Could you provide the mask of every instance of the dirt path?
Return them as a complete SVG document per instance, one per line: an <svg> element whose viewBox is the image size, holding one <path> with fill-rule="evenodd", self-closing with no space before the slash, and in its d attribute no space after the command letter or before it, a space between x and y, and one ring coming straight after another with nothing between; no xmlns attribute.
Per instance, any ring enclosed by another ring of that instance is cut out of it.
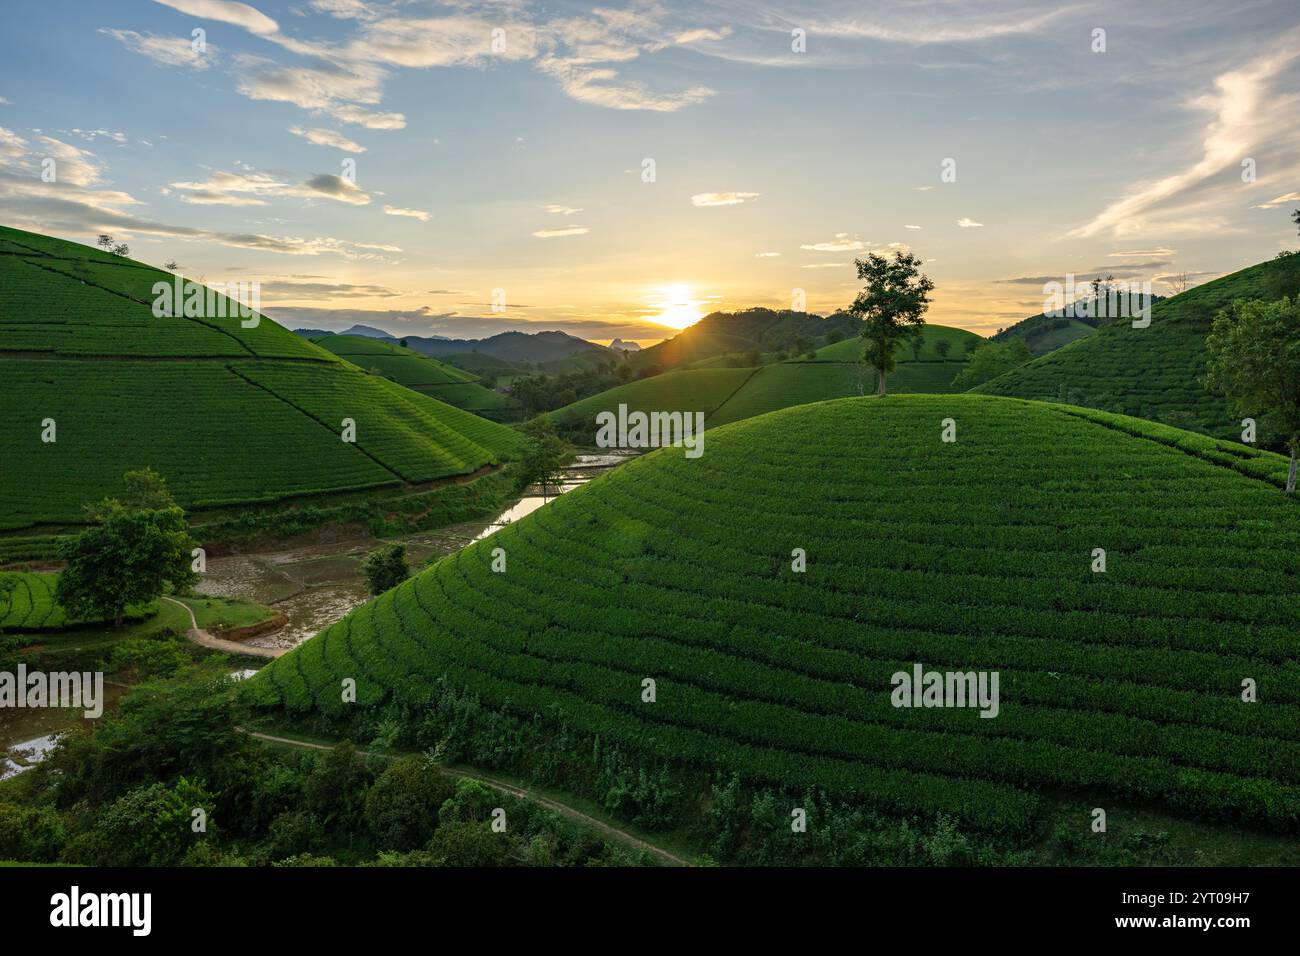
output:
<svg viewBox="0 0 1300 956"><path fill-rule="evenodd" d="M234 641L215 637L207 631L199 628L193 610L183 603L170 597L163 597L162 599L183 608L189 615L192 627L186 632L186 637L196 644L216 650L249 656L268 658L278 657L287 652L286 648L266 648L248 645Z"/></svg>
<svg viewBox="0 0 1300 956"><path fill-rule="evenodd" d="M631 848L651 853L670 865L691 866L691 861L610 825L575 808L474 770L439 763L438 768L445 776L473 779L499 792L521 799L525 799L592 828L604 835ZM332 745L306 742L250 730L240 727L241 731L256 739L306 749L325 751L332 749ZM362 756L392 759L393 755L357 750Z"/></svg>

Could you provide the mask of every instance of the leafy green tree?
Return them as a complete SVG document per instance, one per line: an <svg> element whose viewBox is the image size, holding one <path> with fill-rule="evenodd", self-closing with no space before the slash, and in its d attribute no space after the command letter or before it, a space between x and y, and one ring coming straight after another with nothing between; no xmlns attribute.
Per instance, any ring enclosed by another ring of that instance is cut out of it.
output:
<svg viewBox="0 0 1300 956"><path fill-rule="evenodd" d="M190 536L184 511L173 501L162 478L149 468L125 474L128 492L122 500L106 499L87 508L94 525L61 545L60 555L68 564L57 580L55 599L71 617L89 619L112 619L120 626L127 606L147 604L170 589L182 592L199 579L191 564L194 543Z"/></svg>
<svg viewBox="0 0 1300 956"><path fill-rule="evenodd" d="M364 793L369 784L369 774L352 744L345 742L337 745L325 754L309 775L303 790L305 808L317 816L329 832L354 830L359 821Z"/></svg>
<svg viewBox="0 0 1300 956"><path fill-rule="evenodd" d="M405 851L424 846L437 827L439 809L445 801L454 796L455 788L427 756L413 755L394 760L376 780L366 795L364 812L366 823L379 849Z"/></svg>
<svg viewBox="0 0 1300 956"><path fill-rule="evenodd" d="M563 466L572 455L572 446L559 436L549 415L542 414L525 423L521 428L525 441L519 464L522 481L528 484L538 483L542 485L543 497L546 497L549 484L558 480Z"/></svg>
<svg viewBox="0 0 1300 956"><path fill-rule="evenodd" d="M410 576L410 568L406 558L406 546L399 544L391 544L369 553L361 565L372 595L377 596L399 585Z"/></svg>
<svg viewBox="0 0 1300 956"><path fill-rule="evenodd" d="M1023 339L1015 338L1005 343L1001 343L985 340L976 347L967 366L954 380L953 385L960 389L968 389L997 377L1032 360L1032 354Z"/></svg>
<svg viewBox="0 0 1300 956"><path fill-rule="evenodd" d="M762 363L762 353L757 349L751 349L745 352L744 359L744 367L759 367Z"/></svg>
<svg viewBox="0 0 1300 956"><path fill-rule="evenodd" d="M864 361L877 371L877 395L886 395L886 375L895 368L895 349L902 341L920 332L930 300L929 295L934 287L933 281L920 272L921 260L911 252L897 251L893 259L874 253L856 261L858 278L867 284L847 311L863 320Z"/></svg>
<svg viewBox="0 0 1300 956"><path fill-rule="evenodd" d="M1206 384L1211 389L1227 395L1238 413L1257 417L1262 427L1278 437L1290 453L1290 464L1285 492L1293 495L1296 486L1297 456L1300 451L1300 297L1279 299L1273 302L1237 300L1230 309L1222 310L1214 321L1206 341L1208 355Z"/></svg>
<svg viewBox="0 0 1300 956"><path fill-rule="evenodd" d="M193 844L208 839L216 828L211 812L216 798L204 786L181 777L173 787L159 782L132 790L105 807L95 818L93 828L77 837L67 845L63 855L68 861L96 866L175 866ZM195 808L207 813L204 831L196 833L192 826Z"/></svg>
<svg viewBox="0 0 1300 956"><path fill-rule="evenodd" d="M935 348L941 359L946 360L951 348L951 343L945 339L940 339L935 343Z"/></svg>
<svg viewBox="0 0 1300 956"><path fill-rule="evenodd" d="M924 345L924 337L919 333L912 337L909 343L913 356L913 361L919 361Z"/></svg>
<svg viewBox="0 0 1300 956"><path fill-rule="evenodd" d="M505 865L507 861L505 835L492 832L487 823L453 820L440 825L430 840L427 848L437 865L453 867L492 867Z"/></svg>

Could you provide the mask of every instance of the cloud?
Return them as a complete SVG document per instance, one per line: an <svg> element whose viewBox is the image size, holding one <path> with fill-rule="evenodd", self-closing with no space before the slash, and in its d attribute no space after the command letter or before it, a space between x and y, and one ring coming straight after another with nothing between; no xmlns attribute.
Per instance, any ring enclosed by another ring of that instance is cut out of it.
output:
<svg viewBox="0 0 1300 956"><path fill-rule="evenodd" d="M533 232L532 235L538 238L545 239L584 235L590 231L588 227L582 226L572 226L553 229L544 229Z"/></svg>
<svg viewBox="0 0 1300 956"><path fill-rule="evenodd" d="M773 252L770 251L766 252L760 252L755 254L755 257L761 258L776 257L780 257L782 254L779 252Z"/></svg>
<svg viewBox="0 0 1300 956"><path fill-rule="evenodd" d="M1300 202L1300 192L1289 192L1266 202L1254 205L1250 208L1266 209L1270 209L1280 205L1289 204L1295 202Z"/></svg>
<svg viewBox="0 0 1300 956"><path fill-rule="evenodd" d="M186 67L197 70L206 70L211 64L210 56L215 50L210 44L206 53L200 53L194 49L190 38L157 36L128 30L102 28L98 32L116 39L129 49L161 65Z"/></svg>
<svg viewBox="0 0 1300 956"><path fill-rule="evenodd" d="M717 41L731 35L733 29L727 25L718 29L701 28L685 31L676 36L674 42L679 45L686 45L704 42Z"/></svg>
<svg viewBox="0 0 1300 956"><path fill-rule="evenodd" d="M314 144L333 147L351 153L366 153L366 147L359 145L339 132L323 128L315 128L305 129L300 126L293 126L288 129L292 134L303 138Z"/></svg>
<svg viewBox="0 0 1300 956"><path fill-rule="evenodd" d="M852 251L864 250L867 245L858 239L851 239L841 236L833 240L809 244L801 244L800 248L804 250L829 252Z"/></svg>
<svg viewBox="0 0 1300 956"><path fill-rule="evenodd" d="M963 217L956 221L958 226L962 228L974 228L983 227L983 224L967 217Z"/></svg>
<svg viewBox="0 0 1300 956"><path fill-rule="evenodd" d="M807 269L839 268L848 266L848 263L834 262L836 263L828 263L806 264L801 266L800 268Z"/></svg>
<svg viewBox="0 0 1300 956"><path fill-rule="evenodd" d="M266 198L326 198L352 205L367 205L372 197L345 178L331 174L319 174L298 185L283 182L265 173L258 172L236 173L216 171L204 182L173 182L168 189L181 191L181 201L199 205L256 206L267 205Z"/></svg>
<svg viewBox="0 0 1300 956"><path fill-rule="evenodd" d="M156 2L186 14L242 27L256 34L272 34L278 32L279 28L277 22L249 5L231 0L154 0Z"/></svg>
<svg viewBox="0 0 1300 956"><path fill-rule="evenodd" d="M329 300L343 298L378 298L402 296L406 293L383 286L320 282L301 282L282 280L273 280L260 282L261 293L264 297L269 296L289 300Z"/></svg>
<svg viewBox="0 0 1300 956"><path fill-rule="evenodd" d="M112 192L89 192L76 188L56 189L37 180L0 173L0 199L4 204L8 222L22 224L39 232L91 236L101 232L151 235L183 240L208 241L230 247L299 256L338 255L346 259L373 260L381 258L372 252L357 252L375 247L330 237L304 237L228 232L171 224L139 218L116 207L139 203L127 194ZM388 251L402 251L396 246L385 246Z"/></svg>
<svg viewBox="0 0 1300 956"><path fill-rule="evenodd" d="M753 192L709 192L696 194L691 197L692 204L697 207L707 207L735 205L756 200L760 194Z"/></svg>
<svg viewBox="0 0 1300 956"><path fill-rule="evenodd" d="M583 211L582 208L571 207L557 204L548 204L542 208L549 213L568 216Z"/></svg>
<svg viewBox="0 0 1300 956"><path fill-rule="evenodd" d="M360 0L310 0L310 6L316 11L328 14L338 19L352 19L365 20L373 18L377 15L376 11Z"/></svg>
<svg viewBox="0 0 1300 956"><path fill-rule="evenodd" d="M906 224L903 228L911 230L921 230L924 228L918 225Z"/></svg>
<svg viewBox="0 0 1300 956"><path fill-rule="evenodd" d="M1177 250L1166 247L1158 247L1150 249L1129 251L1119 251L1108 253L1107 257L1120 257L1122 258L1133 257L1171 256L1176 254Z"/></svg>
<svg viewBox="0 0 1300 956"><path fill-rule="evenodd" d="M319 174L307 180L302 186L311 191L345 203L356 205L364 205L370 202L371 197L357 186L351 180L332 174Z"/></svg>
<svg viewBox="0 0 1300 956"><path fill-rule="evenodd" d="M1271 52L1259 57L1240 69L1221 74L1214 80L1214 91L1188 101L1189 108L1212 115L1201 143L1201 156L1190 166L1155 181L1135 186L1127 195L1108 206L1087 223L1067 233L1067 238L1086 238L1106 232L1118 236L1159 229L1162 235L1195 235L1222 228L1222 217L1187 214L1205 203L1189 198L1189 194L1212 177L1238 166L1267 137L1273 137L1278 129L1288 129L1288 98L1270 95L1271 80L1297 56L1296 44L1297 32L1293 31ZM1150 221L1151 215L1163 213L1165 220Z"/></svg>
<svg viewBox="0 0 1300 956"><path fill-rule="evenodd" d="M912 187L913 191L929 191L935 188L931 185L927 185L925 186L918 186Z"/></svg>
<svg viewBox="0 0 1300 956"><path fill-rule="evenodd" d="M55 173L57 181L76 186L89 186L100 182L102 174L102 165L94 154L62 141L45 135L37 135L36 140L43 148L32 149L30 158L37 162L46 158L55 159Z"/></svg>
<svg viewBox="0 0 1300 956"><path fill-rule="evenodd" d="M595 67L583 65L574 60L548 56L539 61L538 69L556 79L564 93L576 101L618 110L640 110L656 112L673 112L700 102L714 95L714 90L704 86L697 86L675 93L656 93L641 83L633 81L618 81L618 71L608 67Z"/></svg>
<svg viewBox="0 0 1300 956"><path fill-rule="evenodd" d="M386 214L391 216L406 217L417 219L423 222L427 222L432 217L429 212L422 210L397 207L385 204L382 209Z"/></svg>

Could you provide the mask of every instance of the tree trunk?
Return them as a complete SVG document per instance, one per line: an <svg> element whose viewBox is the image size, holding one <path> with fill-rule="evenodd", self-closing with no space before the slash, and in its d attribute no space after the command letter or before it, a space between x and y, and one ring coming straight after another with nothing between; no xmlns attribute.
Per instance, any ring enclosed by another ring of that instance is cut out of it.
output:
<svg viewBox="0 0 1300 956"><path fill-rule="evenodd" d="M1291 453L1288 477L1285 492L1287 494L1293 494L1296 486L1297 472L1297 456L1294 447Z"/></svg>
<svg viewBox="0 0 1300 956"><path fill-rule="evenodd" d="M886 395L886 372L882 369L877 369L878 380L877 395L882 396Z"/></svg>

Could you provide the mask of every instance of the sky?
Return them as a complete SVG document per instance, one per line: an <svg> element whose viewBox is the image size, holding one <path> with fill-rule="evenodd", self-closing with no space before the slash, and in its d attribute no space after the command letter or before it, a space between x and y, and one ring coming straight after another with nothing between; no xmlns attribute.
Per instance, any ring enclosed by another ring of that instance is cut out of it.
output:
<svg viewBox="0 0 1300 956"><path fill-rule="evenodd" d="M1300 6L1286 2L936 0L744 2L733 0L591 4L513 0L300 0L244 3L212 0L9 0L0 45L0 223L86 242L104 231L130 244L131 256L207 282L258 282L263 310L285 325L339 330L358 322L400 334L479 338L509 329L558 329L602 343L617 337L650 345L710 311L794 305L824 314L850 305L859 287L853 261L869 252L914 251L937 286L928 320L987 334L1043 309L1045 283L1106 273L1166 292L1179 273L1195 284L1300 246L1290 215L1300 204Z"/></svg>

